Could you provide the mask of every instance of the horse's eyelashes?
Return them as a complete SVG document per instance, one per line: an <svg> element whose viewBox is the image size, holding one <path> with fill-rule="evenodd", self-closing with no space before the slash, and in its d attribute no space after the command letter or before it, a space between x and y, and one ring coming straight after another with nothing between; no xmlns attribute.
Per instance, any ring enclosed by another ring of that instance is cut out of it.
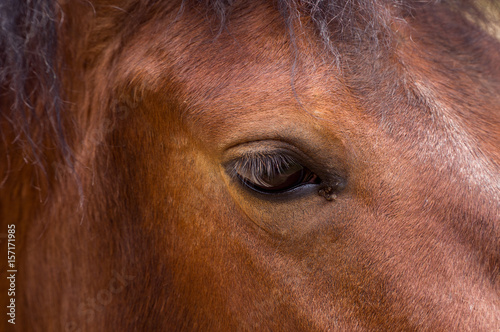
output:
<svg viewBox="0 0 500 332"><path fill-rule="evenodd" d="M250 189L262 193L275 194L284 193L306 184L317 184L321 182L318 176L293 158L285 154L276 153L274 154L252 154L246 155L234 161L231 166L231 172L234 178Z"/></svg>

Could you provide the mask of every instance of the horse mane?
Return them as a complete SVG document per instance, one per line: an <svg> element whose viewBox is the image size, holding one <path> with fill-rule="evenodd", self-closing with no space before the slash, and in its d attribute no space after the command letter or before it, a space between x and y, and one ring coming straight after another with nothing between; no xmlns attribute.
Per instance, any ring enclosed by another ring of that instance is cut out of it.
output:
<svg viewBox="0 0 500 332"><path fill-rule="evenodd" d="M0 96L2 127L2 138L5 149L14 142L23 149L24 159L43 166L44 152L43 146L58 150L67 164L71 165L71 151L67 133L69 129L63 114L64 106L60 78L63 65L58 43L63 27L61 23L64 14L55 0L34 0L30 1L4 0L0 6L0 86L2 92ZM445 0L424 2L420 0L392 0L388 1L362 0L347 1L343 0L278 0L273 2L281 14L290 34L292 42L295 31L294 23L306 17L312 24L319 39L323 41L326 49L338 63L340 59L340 53L334 45L336 41L367 42L375 48L388 44L392 38L387 15L404 18L412 15L414 10L430 5L446 6L466 17L487 26L494 18L488 17L481 8L489 8L498 11L500 4L493 0L486 0L479 2L472 0ZM231 0L182 0L180 12L187 6L195 6L204 9L209 17L218 24L218 32L230 27L230 19L231 12L237 1ZM167 2L128 0L121 4L124 15L134 10L160 10L171 7ZM113 33L113 28L107 33Z"/></svg>
<svg viewBox="0 0 500 332"><path fill-rule="evenodd" d="M12 128L4 128L2 137L6 145L13 142L6 142L5 131L11 131L15 141L23 148L25 159L40 164L43 153L43 144L58 148L64 154L69 154L69 148L65 138L61 114L63 107L59 77L60 63L57 50L58 44L58 27L60 20L57 4L51 0L38 0L28 1L6 0L0 6L0 19L1 23L0 42L0 84L2 93L0 97L1 117L7 120Z"/></svg>
<svg viewBox="0 0 500 332"><path fill-rule="evenodd" d="M375 47L391 40L392 35L390 25L390 16L401 19L414 16L416 10L433 5L442 5L455 11L477 23L487 26L492 23L499 24L499 16L490 16L486 11L499 13L500 5L497 1L491 0L480 1L474 0L423 0L356 0L352 1L340 0L278 0L274 2L285 21L292 39L294 38L293 23L303 17L310 19L318 35L326 47L336 58L337 63L340 55L331 41L364 41L369 40L371 45ZM196 3L203 2L208 12L219 19L220 30L224 29L236 1L232 0L183 0L187 3Z"/></svg>

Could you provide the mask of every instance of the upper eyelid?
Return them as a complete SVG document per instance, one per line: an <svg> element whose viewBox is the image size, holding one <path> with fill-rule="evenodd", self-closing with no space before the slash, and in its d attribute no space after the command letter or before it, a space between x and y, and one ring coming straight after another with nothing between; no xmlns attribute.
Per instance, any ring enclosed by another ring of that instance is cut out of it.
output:
<svg viewBox="0 0 500 332"><path fill-rule="evenodd" d="M275 153L258 153L245 155L235 160L230 163L230 174L235 177L238 175L247 174L251 174L255 176L265 174L269 175L277 172L276 169L285 170L281 167L286 167L294 165L302 165L296 159L286 154L277 152Z"/></svg>

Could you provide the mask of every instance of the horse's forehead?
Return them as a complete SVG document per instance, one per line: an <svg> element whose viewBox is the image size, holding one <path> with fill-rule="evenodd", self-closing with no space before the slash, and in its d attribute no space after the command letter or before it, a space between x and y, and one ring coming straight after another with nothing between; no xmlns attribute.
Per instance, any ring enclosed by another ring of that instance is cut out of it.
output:
<svg viewBox="0 0 500 332"><path fill-rule="evenodd" d="M339 69L325 57L323 44L313 42L314 36L303 36L294 40L295 45L290 45L291 41L285 26L281 23L276 23L278 14L265 7L233 20L226 31L214 35L210 22L204 22L186 30L186 24L195 19L185 12L185 19L172 24L167 18L145 28L130 44L131 51L125 53L117 72L125 82L135 81L161 93L165 86L175 84L176 98L189 107L185 110L195 123L204 122L222 128L227 122L234 126L242 122L253 123L278 117L298 120L306 114L321 117L352 110L355 101L351 98L345 85L341 82ZM252 20L255 16L262 15L260 20ZM145 36L152 42L144 44Z"/></svg>
<svg viewBox="0 0 500 332"><path fill-rule="evenodd" d="M162 82L166 75L170 75L169 79L184 85L189 92L203 88L208 91L225 88L244 89L248 90L265 81L272 82L275 86L265 85L258 86L259 91L276 90L290 85L291 76L302 78L316 77L325 73L320 70L308 71L306 76L294 71L307 67L316 69L318 59L313 58L319 54L319 49L313 50L314 43L308 43L307 47L302 47L300 57L295 51L298 45L292 45L286 28L278 12L264 6L258 6L231 19L229 24L219 31L219 24L207 20L198 13L184 12L176 21L167 15L161 20L151 22L143 27L133 40L127 42L130 50L123 53L122 76L129 80L136 78L154 83ZM204 95L198 95L201 99Z"/></svg>

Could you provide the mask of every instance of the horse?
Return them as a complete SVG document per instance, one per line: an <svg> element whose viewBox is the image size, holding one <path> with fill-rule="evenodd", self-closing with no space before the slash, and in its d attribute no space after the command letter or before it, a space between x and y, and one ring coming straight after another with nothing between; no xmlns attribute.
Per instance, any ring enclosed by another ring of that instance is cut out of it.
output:
<svg viewBox="0 0 500 332"><path fill-rule="evenodd" d="M432 1L410 0L4 0L0 5L1 160L0 164L1 290L4 331L496 331L500 329L500 81L499 5L494 1L450 0Z"/></svg>

